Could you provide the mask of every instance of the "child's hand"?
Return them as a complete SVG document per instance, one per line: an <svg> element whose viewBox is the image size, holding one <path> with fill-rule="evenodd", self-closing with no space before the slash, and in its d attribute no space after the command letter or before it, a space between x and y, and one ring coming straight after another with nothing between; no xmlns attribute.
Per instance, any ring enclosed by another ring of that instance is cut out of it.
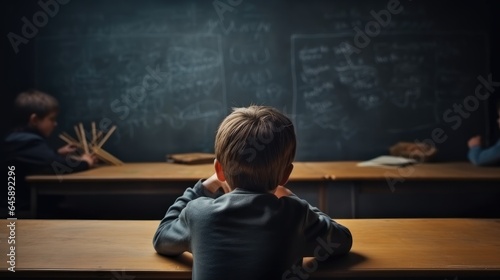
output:
<svg viewBox="0 0 500 280"><path fill-rule="evenodd" d="M274 193L275 196L279 198L284 196L288 196L293 195L293 192L292 192L287 188L281 185L277 187Z"/></svg>
<svg viewBox="0 0 500 280"><path fill-rule="evenodd" d="M79 159L88 163L89 167L93 167L97 162L97 159L95 155L87 154L83 154Z"/></svg>
<svg viewBox="0 0 500 280"><path fill-rule="evenodd" d="M225 193L227 193L231 191L231 189L225 180L224 182L223 182L219 180L218 179L216 174L213 174L212 176L205 180L202 184L206 189L213 193L215 193L218 189L222 187Z"/></svg>
<svg viewBox="0 0 500 280"><path fill-rule="evenodd" d="M68 144L58 149L58 153L63 156L73 153L76 151L76 146L74 145Z"/></svg>
<svg viewBox="0 0 500 280"><path fill-rule="evenodd" d="M473 137L468 141L468 147L471 148L478 146L482 145L481 144L481 136L478 135Z"/></svg>

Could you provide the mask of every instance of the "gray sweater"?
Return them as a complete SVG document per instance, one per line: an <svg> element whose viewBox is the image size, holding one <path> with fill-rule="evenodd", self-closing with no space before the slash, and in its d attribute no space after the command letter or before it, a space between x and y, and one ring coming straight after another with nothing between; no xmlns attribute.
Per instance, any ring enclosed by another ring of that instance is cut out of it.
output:
<svg viewBox="0 0 500 280"><path fill-rule="evenodd" d="M214 194L204 188L201 180L192 188L188 188L167 211L154 236L153 242L155 250L160 254L168 256L175 256L187 251L193 253L193 267L192 278L196 280L209 279L302 279L308 272L299 267L304 256L315 256L317 261L323 261L330 257L345 254L350 250L352 243L352 236L347 228L337 223L316 208L295 196L277 197L270 193L258 193L238 188L226 194L220 191Z"/></svg>

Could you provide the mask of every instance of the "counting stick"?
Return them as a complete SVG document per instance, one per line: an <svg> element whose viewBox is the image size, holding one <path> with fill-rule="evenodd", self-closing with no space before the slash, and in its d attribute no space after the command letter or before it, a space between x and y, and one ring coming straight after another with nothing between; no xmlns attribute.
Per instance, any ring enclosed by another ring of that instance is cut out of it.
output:
<svg viewBox="0 0 500 280"><path fill-rule="evenodd" d="M65 132L62 132L61 135L62 135L68 139L72 142L76 144L79 144L78 141Z"/></svg>
<svg viewBox="0 0 500 280"><path fill-rule="evenodd" d="M86 137L85 131L82 123L79 123L80 132L81 138L81 142L83 145L84 152L88 154L89 152L89 150Z"/></svg>
<svg viewBox="0 0 500 280"><path fill-rule="evenodd" d="M68 144L70 145L74 145L80 147L82 146L78 143L69 138L62 134L58 136L60 137L58 138L60 138Z"/></svg>
<svg viewBox="0 0 500 280"><path fill-rule="evenodd" d="M92 131L92 139L91 143L95 144L97 140L96 130L96 126L95 122L93 122L91 123Z"/></svg>
<svg viewBox="0 0 500 280"><path fill-rule="evenodd" d="M114 165L123 165L123 162L118 159L104 150L100 148L94 148L94 150L93 150L96 155L103 160Z"/></svg>
<svg viewBox="0 0 500 280"><path fill-rule="evenodd" d="M78 144L79 142L81 145L82 139L81 141L81 136L79 130L75 124L74 129L78 140Z"/></svg>
<svg viewBox="0 0 500 280"><path fill-rule="evenodd" d="M107 141L110 136L116 129L116 125L114 125L107 133L101 141L95 146L98 148L102 147L103 144Z"/></svg>
<svg viewBox="0 0 500 280"><path fill-rule="evenodd" d="M97 134L95 141L94 140L92 144L94 147L102 136L103 132L102 134L102 131L99 131Z"/></svg>

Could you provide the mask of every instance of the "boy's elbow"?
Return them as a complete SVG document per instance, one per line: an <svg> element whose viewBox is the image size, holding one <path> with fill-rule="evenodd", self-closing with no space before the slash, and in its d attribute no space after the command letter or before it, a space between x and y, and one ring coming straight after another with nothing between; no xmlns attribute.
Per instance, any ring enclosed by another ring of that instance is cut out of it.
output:
<svg viewBox="0 0 500 280"><path fill-rule="evenodd" d="M351 251L353 243L352 235L351 235L349 231L348 237L346 237L343 248L339 251L340 255L343 255L349 253Z"/></svg>
<svg viewBox="0 0 500 280"><path fill-rule="evenodd" d="M162 236L161 231L157 231L159 232L156 232L153 238L153 247L157 253L162 255L169 256L176 256L180 255L187 250L185 249L183 245L178 242L176 242L165 236Z"/></svg>
<svg viewBox="0 0 500 280"><path fill-rule="evenodd" d="M174 246L170 246L172 245L167 243L169 242L162 242L155 239L154 241L153 239L153 246L156 252L159 254L166 256L170 256L172 257L177 256L183 253L183 251L177 250L175 250Z"/></svg>
<svg viewBox="0 0 500 280"><path fill-rule="evenodd" d="M344 235L344 236L340 241L337 250L335 250L333 255L344 255L350 252L353 244L353 240L351 232L347 228L343 227L342 232Z"/></svg>

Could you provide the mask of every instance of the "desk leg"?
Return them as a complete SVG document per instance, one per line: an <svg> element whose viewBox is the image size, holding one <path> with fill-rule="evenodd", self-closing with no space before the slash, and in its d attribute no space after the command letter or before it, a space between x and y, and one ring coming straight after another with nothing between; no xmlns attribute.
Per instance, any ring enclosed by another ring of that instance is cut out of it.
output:
<svg viewBox="0 0 500 280"><path fill-rule="evenodd" d="M319 186L319 190L318 195L319 195L318 199L319 205L319 209L324 213L328 213L328 202L326 186L325 182L321 182Z"/></svg>
<svg viewBox="0 0 500 280"><path fill-rule="evenodd" d="M352 182L350 187L351 191L351 216L353 219L356 218L357 212L357 191L356 186L354 182Z"/></svg>
<svg viewBox="0 0 500 280"><path fill-rule="evenodd" d="M32 186L31 187L31 208L30 210L31 214L31 218L36 218L37 214L37 189L36 184Z"/></svg>

